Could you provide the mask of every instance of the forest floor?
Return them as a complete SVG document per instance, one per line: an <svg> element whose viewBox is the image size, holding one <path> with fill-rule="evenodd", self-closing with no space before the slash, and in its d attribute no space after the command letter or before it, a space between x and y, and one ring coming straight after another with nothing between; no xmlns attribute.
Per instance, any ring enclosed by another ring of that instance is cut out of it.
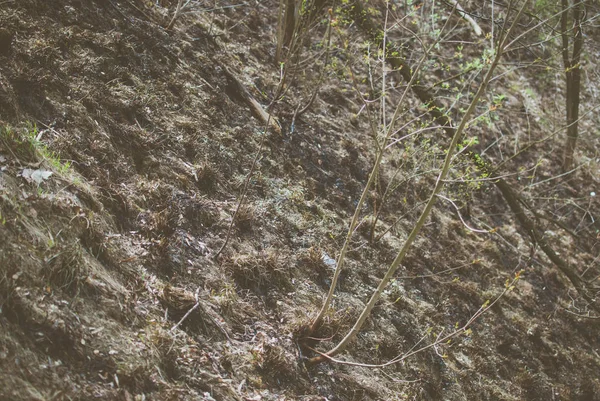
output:
<svg viewBox="0 0 600 401"><path fill-rule="evenodd" d="M206 11L184 14L169 32L165 29L176 4L136 0L0 0L0 400L315 400L600 400L600 321L567 279L531 241L491 182L460 179L473 173L459 156L445 193L461 210L442 198L358 337L339 360L380 365L465 324L485 302L497 298L520 271L520 280L460 336L389 366L376 368L335 363L305 364L313 348L326 352L347 333L408 234L434 184L446 141L438 132L415 139L386 158L379 182L368 200L350 247L331 313L310 340L304 330L320 309L331 280L335 261L374 160L373 140L363 102L343 69L352 62L356 77L379 76L357 56L353 62L341 48L331 52L331 67L323 76L323 22L307 40L306 53L321 61L299 63L288 93L270 109L280 125L265 125L240 94L240 84L266 109L272 99L283 71L276 61L277 1L202 3ZM560 72L510 67L522 54L510 53L488 98L495 106L494 119L475 125L467 135L480 137L474 148L503 166L509 182L552 220L542 221L546 239L576 272L598 288L600 239L600 171L597 106L599 86L593 61L600 51L590 44L576 170L560 178L564 80ZM257 153L258 158L228 244L218 259L214 257L223 243ZM457 40L482 45L467 23L453 15ZM457 56L455 47L446 50L451 69L475 54L468 46ZM376 223L372 217L388 183L394 187ZM364 40L351 24L346 32L355 51ZM409 117L421 114L425 107L409 95ZM318 87L318 96L303 115L294 117ZM423 79L440 80L432 73Z"/></svg>

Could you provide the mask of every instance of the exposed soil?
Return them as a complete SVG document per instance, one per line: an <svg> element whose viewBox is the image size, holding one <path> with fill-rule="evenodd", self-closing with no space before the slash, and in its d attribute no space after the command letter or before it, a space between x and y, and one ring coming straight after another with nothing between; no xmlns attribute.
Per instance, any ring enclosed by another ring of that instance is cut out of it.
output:
<svg viewBox="0 0 600 401"><path fill-rule="evenodd" d="M352 24L336 31L328 67L323 68L327 18L316 22L307 35L304 52L285 96L270 109L282 129L268 129L239 93L239 83L266 109L277 92L281 69L275 59L278 1L197 3L204 11L184 14L170 31L165 30L177 2L129 0L0 0L0 400L568 400L600 400L600 318L522 229L491 181L464 181L475 174L465 153L458 157L444 195L457 204L441 201L353 346L338 357L346 361L380 365L467 322L485 302L498 296L518 271L525 270L514 288L473 324L470 332L382 369L331 363L308 366L305 359L331 348L347 333L411 229L431 191L447 142L438 128L410 139L389 152L353 239L332 310L321 329L309 339L304 334L331 284L332 268L374 160L374 143L361 95L378 97L367 77L377 80L382 72L364 62L366 50L361 32ZM536 218L554 249L596 290L600 287L600 203L600 166L598 65L600 33L595 27L586 40L585 77L576 170L560 178L564 92L559 55L547 60L547 67L511 68L535 60L539 48L509 52L480 114L495 104L491 121L473 125L467 136L480 138L471 151L484 153L541 215ZM459 58L453 46L439 52L422 78L432 84L460 71L462 59L476 58L485 39L475 38L469 25L453 15L453 40L466 43ZM259 156L227 247L217 260L213 257L222 245L257 152ZM409 93L404 123L426 112L426 108ZM389 39L404 43L410 64L420 56L405 34L393 33ZM404 87L399 77L391 77L390 103L398 100ZM299 117L294 113L308 102L317 87L315 102ZM373 18L383 18L382 4L374 3ZM450 90L439 95L450 106L455 96ZM382 209L374 228L373 210ZM389 183L396 189L383 201ZM493 103L499 93L507 98Z"/></svg>

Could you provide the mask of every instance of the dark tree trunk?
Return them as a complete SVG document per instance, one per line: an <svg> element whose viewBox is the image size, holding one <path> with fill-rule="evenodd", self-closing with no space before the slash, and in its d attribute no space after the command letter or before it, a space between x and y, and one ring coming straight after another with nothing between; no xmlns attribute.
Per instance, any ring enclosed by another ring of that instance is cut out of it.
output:
<svg viewBox="0 0 600 401"><path fill-rule="evenodd" d="M291 43L293 36L294 31L296 27L296 17L297 13L296 6L296 0L288 0L286 1L284 21L285 20L284 26L285 26L284 36L284 40L283 42L284 46L289 47Z"/></svg>
<svg viewBox="0 0 600 401"><path fill-rule="evenodd" d="M572 168L574 159L574 153L578 136L578 127L581 77L580 60L583 44L582 23L585 16L585 2L578 0L571 10L572 14L573 32L573 53L571 58L569 54L569 37L570 37L568 24L569 4L569 0L562 0L562 6L563 12L561 17L562 52L566 78L566 107L567 135L563 157L563 172L569 171Z"/></svg>

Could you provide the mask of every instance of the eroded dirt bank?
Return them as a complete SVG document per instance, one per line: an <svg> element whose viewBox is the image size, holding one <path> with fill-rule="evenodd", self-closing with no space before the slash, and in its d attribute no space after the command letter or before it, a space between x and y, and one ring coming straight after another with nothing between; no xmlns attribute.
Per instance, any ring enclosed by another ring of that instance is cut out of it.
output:
<svg viewBox="0 0 600 401"><path fill-rule="evenodd" d="M476 322L469 334L383 369L331 364L304 366L309 345L325 350L345 335L410 229L436 177L421 170L438 166L444 145L430 137L392 155L364 214L375 208L388 182L399 182L376 224L373 242L369 218L357 228L332 312L313 342L303 338L303 328L318 311L331 279L331 269L373 162L372 134L351 79L343 80L335 68L322 79L318 64L303 66L296 85L272 110L283 129L264 132L264 125L240 95L231 74L266 108L279 84L280 68L275 61L276 2L219 3L213 11L184 15L172 31L164 30L175 4L124 0L0 1L0 400L600 400L600 320L585 318L575 290L544 255L533 247L492 185L449 185L448 196L461 199L468 222L489 232L468 231L452 204L440 202L384 297L344 360L380 364L469 320L485 301L496 297L517 271L525 270L519 284ZM596 116L584 123L581 156L587 163L551 193L574 198L565 225L578 236L548 224L547 235L581 275L598 276L598 224L587 223L598 216L598 200L588 195L599 188ZM538 100L556 96L537 75L525 69L497 84L511 96L500 112L497 127L510 121L512 130L528 133L531 144L544 137L555 115ZM541 143L539 160L519 153L522 179L533 179L530 167L538 165L536 183L557 175L558 146ZM239 211L229 245L217 261L213 257L223 243L255 155L262 148L245 204ZM483 150L502 131L473 128ZM309 110L294 121L295 112L319 84L321 90ZM515 188L523 183L520 176L509 177ZM469 26L461 24L460 35L469 37ZM503 156L493 149L491 157L500 164ZM408 104L416 110L423 106L411 98ZM369 70L363 65L355 70L367 77ZM540 184L540 199L551 188ZM590 82L589 102L597 90ZM345 62L340 49L337 62Z"/></svg>

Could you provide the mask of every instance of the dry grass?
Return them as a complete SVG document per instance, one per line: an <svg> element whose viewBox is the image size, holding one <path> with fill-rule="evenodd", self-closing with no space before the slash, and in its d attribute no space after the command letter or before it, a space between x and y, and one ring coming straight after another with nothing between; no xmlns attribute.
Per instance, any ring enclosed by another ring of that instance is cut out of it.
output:
<svg viewBox="0 0 600 401"><path fill-rule="evenodd" d="M285 260L273 249L269 249L261 252L255 252L248 254L237 255L225 261L224 265L226 269L231 275L236 283L244 289L250 290L258 295L264 295L271 290L276 290L278 289L286 291L292 287L284 268L286 264Z"/></svg>
<svg viewBox="0 0 600 401"><path fill-rule="evenodd" d="M63 247L56 253L46 260L43 270L43 276L50 284L59 289L64 290L72 295L80 291L82 284L87 277L89 272L83 257L83 250L78 240Z"/></svg>
<svg viewBox="0 0 600 401"><path fill-rule="evenodd" d="M174 287L170 285L166 285L163 290L159 295L159 298L170 308L180 312L185 311L193 306L196 302L195 295L191 292L181 288Z"/></svg>
<svg viewBox="0 0 600 401"><path fill-rule="evenodd" d="M212 163L204 162L197 168L195 176L198 188L209 193L215 189L218 182L218 173Z"/></svg>
<svg viewBox="0 0 600 401"><path fill-rule="evenodd" d="M271 344L263 344L260 351L254 352L255 362L257 365L258 369L268 381L277 381L290 379L298 376L297 367L293 356L286 354L285 349L280 346Z"/></svg>
<svg viewBox="0 0 600 401"><path fill-rule="evenodd" d="M252 205L244 204L240 206L240 207L236 216L235 225L237 229L241 232L251 232L253 227L255 223L255 209Z"/></svg>
<svg viewBox="0 0 600 401"><path fill-rule="evenodd" d="M307 249L302 252L299 259L302 264L315 271L320 272L326 269L326 265L323 259L323 250L318 247L313 246Z"/></svg>

